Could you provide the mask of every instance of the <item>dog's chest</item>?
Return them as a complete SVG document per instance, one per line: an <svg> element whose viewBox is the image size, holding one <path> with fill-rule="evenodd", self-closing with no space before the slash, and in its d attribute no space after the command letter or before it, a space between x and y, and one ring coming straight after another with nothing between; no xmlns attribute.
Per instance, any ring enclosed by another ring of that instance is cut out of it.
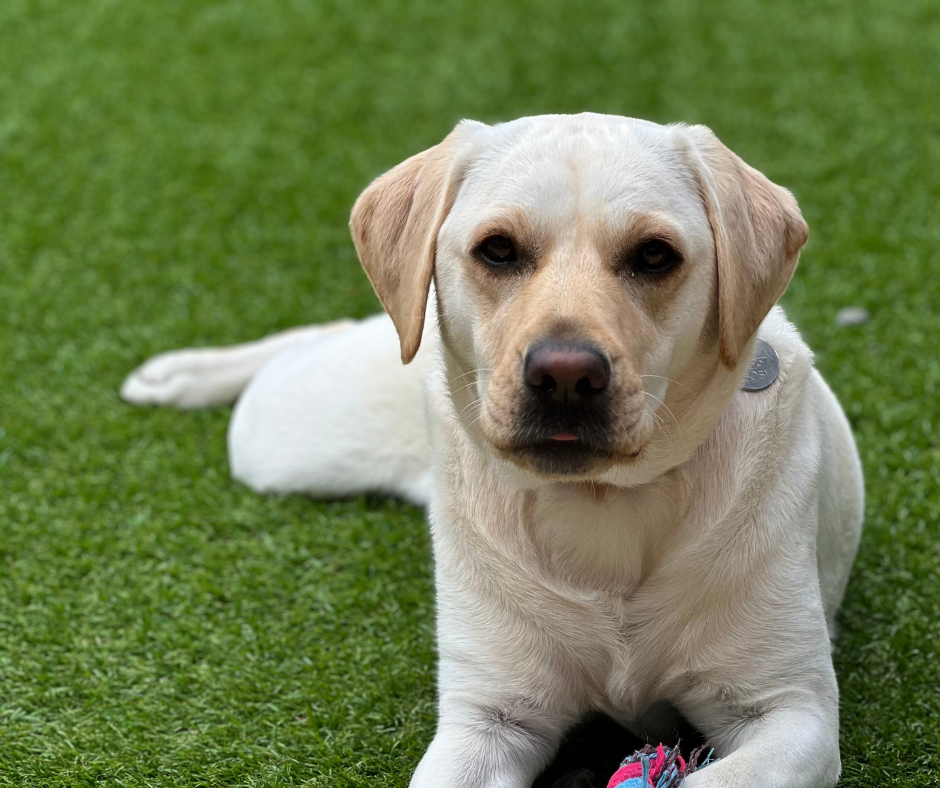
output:
<svg viewBox="0 0 940 788"><path fill-rule="evenodd" d="M682 579L664 582L664 569L678 559L674 546L678 544L684 516L674 485L668 484L639 491L577 489L557 490L536 507L537 522L532 532L542 555L543 579L566 603L558 606L557 647L584 671L585 686L591 689L593 703L620 718L635 719L653 702L667 677L682 669L676 657L683 649L683 607L688 605L690 588Z"/></svg>
<svg viewBox="0 0 940 788"><path fill-rule="evenodd" d="M648 708L667 697L669 688L692 667L681 656L689 653L688 632L683 626L683 612L671 608L678 601L641 583L628 595L603 593L571 595L580 609L575 614L581 621L581 633L571 638L569 627L558 627L557 633L564 633L556 643L557 648L569 658L564 661L578 665L589 704L623 721L638 720Z"/></svg>
<svg viewBox="0 0 940 788"><path fill-rule="evenodd" d="M580 590L598 593L625 606L622 613L628 619L636 591L645 577L650 577L668 556L685 516L680 500L677 479L666 479L658 484L635 489L620 489L597 484L576 484L560 485L538 494L530 512L526 528L542 561L542 572Z"/></svg>

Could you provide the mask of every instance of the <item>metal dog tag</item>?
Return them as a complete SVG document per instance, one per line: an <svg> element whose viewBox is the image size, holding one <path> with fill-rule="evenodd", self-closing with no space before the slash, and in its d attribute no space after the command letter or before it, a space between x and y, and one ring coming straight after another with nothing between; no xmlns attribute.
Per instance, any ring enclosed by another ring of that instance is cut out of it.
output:
<svg viewBox="0 0 940 788"><path fill-rule="evenodd" d="M755 346L755 354L753 363L745 379L742 387L743 391L760 391L767 388L773 384L779 375L779 358L771 345L762 339L757 339Z"/></svg>

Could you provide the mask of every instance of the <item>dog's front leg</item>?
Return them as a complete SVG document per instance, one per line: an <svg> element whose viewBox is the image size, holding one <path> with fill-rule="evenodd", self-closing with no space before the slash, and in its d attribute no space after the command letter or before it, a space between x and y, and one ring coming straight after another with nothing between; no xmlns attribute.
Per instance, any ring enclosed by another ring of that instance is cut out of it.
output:
<svg viewBox="0 0 940 788"><path fill-rule="evenodd" d="M721 756L719 761L691 775L683 784L683 788L831 788L837 783L841 767L839 751L837 702L832 698L822 701L818 698L802 698L746 720L729 721L726 726L708 731L709 737Z"/></svg>
<svg viewBox="0 0 940 788"><path fill-rule="evenodd" d="M445 785L449 788L528 788L554 754L565 731L573 721L530 707L523 711L517 703L481 704L477 698L472 703L444 698L441 703L441 714L436 734L412 778L411 788L438 788Z"/></svg>

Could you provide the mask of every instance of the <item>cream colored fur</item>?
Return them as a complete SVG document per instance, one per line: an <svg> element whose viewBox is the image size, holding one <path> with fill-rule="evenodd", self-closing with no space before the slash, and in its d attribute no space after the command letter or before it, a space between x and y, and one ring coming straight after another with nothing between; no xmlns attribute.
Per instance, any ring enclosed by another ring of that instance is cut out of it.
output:
<svg viewBox="0 0 940 788"><path fill-rule="evenodd" d="M687 716L714 744L723 760L689 778L687 788L812 788L835 785L839 773L838 696L829 643L860 536L863 502L861 469L848 423L795 329L774 304L791 276L807 233L793 197L736 158L706 130L594 115L534 117L494 127L464 122L443 144L383 176L357 202L352 229L365 266L391 316L312 328L239 347L163 354L132 373L121 392L131 402L196 407L238 399L228 435L232 474L257 490L336 496L377 490L428 505L436 568L440 701L438 731L412 779L412 788L526 788L551 757L565 731L589 710L602 710L643 735L664 736L671 708ZM624 446L638 451L570 478L546 477L497 444L518 387L518 352L559 320L612 347L616 386L642 396L623 396ZM683 273L667 285L615 278L608 254L625 226L668 231L684 251ZM541 263L528 279L487 279L468 252L477 233L495 223L540 238ZM782 371L776 383L763 392L740 391L757 333L777 350Z"/></svg>

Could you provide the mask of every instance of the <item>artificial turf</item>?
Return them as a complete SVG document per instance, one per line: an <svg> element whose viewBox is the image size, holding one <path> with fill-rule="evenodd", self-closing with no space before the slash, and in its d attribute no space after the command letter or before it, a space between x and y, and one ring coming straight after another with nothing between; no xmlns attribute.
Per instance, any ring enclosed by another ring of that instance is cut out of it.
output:
<svg viewBox="0 0 940 788"><path fill-rule="evenodd" d="M258 497L228 478L225 453L226 411L185 413L130 408L116 397L123 374L160 349L248 340L280 328L375 310L376 302L356 260L345 225L355 195L374 175L439 140L461 116L494 122L528 114L587 110L708 124L745 159L797 193L812 235L785 305L816 351L818 364L841 398L857 432L868 481L867 526L844 610L836 663L842 691L843 786L940 785L940 503L938 208L940 201L940 7L935 1L637 0L567 3L556 0L220 0L2 0L0 19L0 786L404 786L434 728L433 605L429 550L420 512L404 504L365 499L336 503ZM867 307L873 319L856 329L835 326L837 308Z"/></svg>

